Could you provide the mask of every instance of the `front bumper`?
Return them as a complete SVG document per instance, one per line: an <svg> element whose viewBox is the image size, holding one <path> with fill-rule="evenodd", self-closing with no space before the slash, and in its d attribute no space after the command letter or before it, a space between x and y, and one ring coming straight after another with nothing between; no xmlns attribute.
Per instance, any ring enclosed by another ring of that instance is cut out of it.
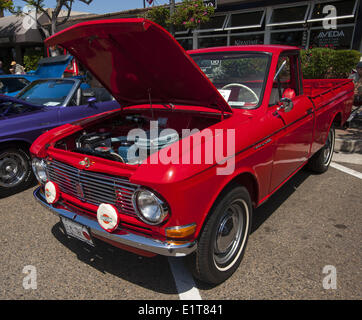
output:
<svg viewBox="0 0 362 320"><path fill-rule="evenodd" d="M41 186L34 191L34 197L40 204L60 217L64 217L89 228L93 236L97 238L103 238L109 242L113 242L125 246L133 248L137 250L144 251L166 256L175 256L173 257L186 256L196 250L197 246L197 242L191 242L179 244L171 244L167 242L164 242L143 236L131 233L129 230L123 229L121 234L114 234L104 231L99 225L97 221L91 219L85 215L73 212L63 209L54 208L54 206L47 203L41 191Z"/></svg>

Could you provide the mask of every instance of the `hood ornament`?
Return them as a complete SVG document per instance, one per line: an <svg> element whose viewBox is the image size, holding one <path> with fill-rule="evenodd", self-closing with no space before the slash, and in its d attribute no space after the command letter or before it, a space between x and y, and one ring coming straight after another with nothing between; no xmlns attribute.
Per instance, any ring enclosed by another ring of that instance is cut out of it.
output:
<svg viewBox="0 0 362 320"><path fill-rule="evenodd" d="M85 167L88 168L94 164L94 162L93 162L87 157L85 157L84 160L80 161L79 164L80 165Z"/></svg>

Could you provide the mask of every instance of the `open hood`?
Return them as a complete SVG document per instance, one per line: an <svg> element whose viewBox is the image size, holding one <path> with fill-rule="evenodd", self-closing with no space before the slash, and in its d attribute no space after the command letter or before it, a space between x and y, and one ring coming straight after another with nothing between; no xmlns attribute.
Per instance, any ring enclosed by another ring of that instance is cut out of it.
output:
<svg viewBox="0 0 362 320"><path fill-rule="evenodd" d="M226 112L232 112L230 107L215 87L192 59L169 33L158 25L145 19L129 19L105 20L81 23L56 34L45 41L47 46L59 45L65 48L83 64L103 85L117 100L123 106L154 103L159 104L170 104L203 106Z"/></svg>
<svg viewBox="0 0 362 320"><path fill-rule="evenodd" d="M37 70L33 73L32 74L42 78L61 78L64 72L71 61L72 61L73 57L70 55L60 55L60 56L44 58L39 61Z"/></svg>

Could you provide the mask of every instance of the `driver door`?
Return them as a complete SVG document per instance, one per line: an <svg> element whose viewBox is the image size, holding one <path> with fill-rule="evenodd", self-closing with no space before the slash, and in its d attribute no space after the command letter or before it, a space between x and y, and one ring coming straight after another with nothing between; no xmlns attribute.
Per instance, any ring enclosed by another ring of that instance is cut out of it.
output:
<svg viewBox="0 0 362 320"><path fill-rule="evenodd" d="M277 188L308 160L312 139L314 122L313 111L313 105L306 95L303 94L301 82L302 83L299 54L296 52L291 54L280 56L277 69L278 72L284 62L284 67L277 78L275 79L269 105L270 116L278 118L281 134L276 142L275 152L273 158L273 164L270 188L271 193ZM280 99L287 96L291 99L292 106L291 110L280 109Z"/></svg>

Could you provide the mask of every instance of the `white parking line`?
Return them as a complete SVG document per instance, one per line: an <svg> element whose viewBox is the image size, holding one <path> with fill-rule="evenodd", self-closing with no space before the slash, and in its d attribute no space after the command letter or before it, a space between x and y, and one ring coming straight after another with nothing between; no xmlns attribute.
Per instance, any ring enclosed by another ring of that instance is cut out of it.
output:
<svg viewBox="0 0 362 320"><path fill-rule="evenodd" d="M362 173L359 172L354 170L341 165L334 162L333 162L329 165L332 167L336 169L351 175L360 179L362 179Z"/></svg>
<svg viewBox="0 0 362 320"><path fill-rule="evenodd" d="M346 153L334 153L333 158L333 162L351 164L362 165L362 154L354 153L350 154Z"/></svg>
<svg viewBox="0 0 362 320"><path fill-rule="evenodd" d="M179 258L170 257L168 258L171 269L176 285L177 290L179 294L180 300L202 300L199 292L195 285L194 279L193 278L189 271L186 267L184 263L184 258Z"/></svg>

